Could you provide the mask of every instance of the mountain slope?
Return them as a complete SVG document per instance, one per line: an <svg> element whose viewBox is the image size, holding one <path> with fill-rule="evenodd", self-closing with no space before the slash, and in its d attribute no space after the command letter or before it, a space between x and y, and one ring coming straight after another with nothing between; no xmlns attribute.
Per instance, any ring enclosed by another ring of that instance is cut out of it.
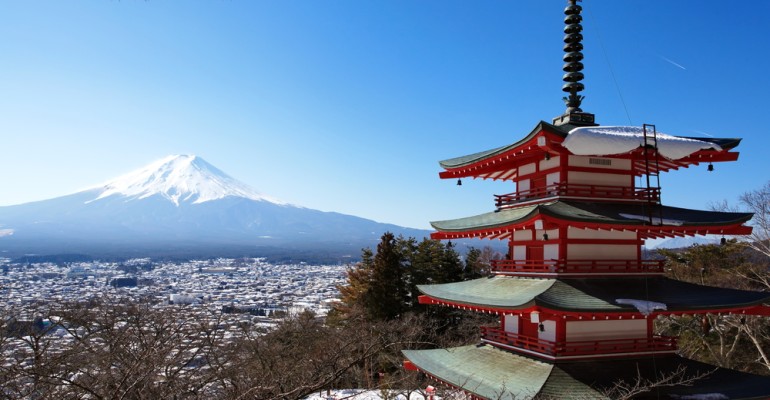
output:
<svg viewBox="0 0 770 400"><path fill-rule="evenodd" d="M117 178L96 188L100 193L93 202L113 196L120 196L130 199L144 199L155 195L159 195L178 205L182 202L196 204L228 197L240 197L260 201L268 201L279 205L284 203L261 194L231 177L199 157L187 155L173 155L152 163L143 168Z"/></svg>
<svg viewBox="0 0 770 400"><path fill-rule="evenodd" d="M332 212L324 212L288 204L259 193L195 156L171 156L91 189L58 198L13 206L0 207L0 252L13 256L28 253L85 252L96 255L140 254L144 251L156 255L188 253L192 256L219 256L228 253L259 255L259 251L310 251L358 256L362 247L373 246L385 231L421 238L427 235L428 231L405 228Z"/></svg>

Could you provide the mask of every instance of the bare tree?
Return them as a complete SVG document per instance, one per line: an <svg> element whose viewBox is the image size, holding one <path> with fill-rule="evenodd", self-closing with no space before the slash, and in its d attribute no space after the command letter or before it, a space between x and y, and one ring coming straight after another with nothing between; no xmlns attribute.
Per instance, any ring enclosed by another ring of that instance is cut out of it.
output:
<svg viewBox="0 0 770 400"><path fill-rule="evenodd" d="M757 190L747 192L742 194L739 199L741 204L755 214L751 223L754 229L750 237L749 244L752 248L770 258L770 180Z"/></svg>
<svg viewBox="0 0 770 400"><path fill-rule="evenodd" d="M691 386L698 381L713 373L714 371L709 371L697 373L690 373L684 366L680 366L676 370L651 378L645 377L637 368L637 375L633 380L616 382L612 387L604 391L604 393L608 399L621 400L629 400L637 396L654 391L659 388L683 386Z"/></svg>
<svg viewBox="0 0 770 400"><path fill-rule="evenodd" d="M673 316L658 321L657 328L660 333L679 336L679 350L684 356L720 366L755 373L770 374L770 355L766 350L770 344L770 325L766 317L735 314L708 314L697 316ZM766 285L770 280L766 263L757 263L746 248L750 245L745 242L739 242L733 239L725 241L722 245L697 245L680 251L662 250L658 252L667 258L667 275L675 279L711 286L725 287L746 290L765 290L770 287Z"/></svg>
<svg viewBox="0 0 770 400"><path fill-rule="evenodd" d="M740 207L732 206L725 200L711 204L710 208L714 210L736 212L752 212L754 215L750 223L753 229L751 234L744 237L746 243L751 249L764 256L764 262L760 262L759 268L747 271L740 271L738 275L742 278L753 282L770 291L770 272L767 267L770 260L770 181L758 189L743 193L739 198Z"/></svg>

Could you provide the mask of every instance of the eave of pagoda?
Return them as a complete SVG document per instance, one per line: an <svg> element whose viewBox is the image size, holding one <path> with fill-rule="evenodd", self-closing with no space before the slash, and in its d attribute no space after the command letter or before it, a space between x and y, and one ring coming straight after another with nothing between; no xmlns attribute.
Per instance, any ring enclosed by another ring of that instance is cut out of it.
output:
<svg viewBox="0 0 770 400"><path fill-rule="evenodd" d="M548 203L532 204L454 220L430 222L437 231L430 234L435 240L473 238L506 240L511 238L516 231L525 230L549 230L564 227L610 231L632 231L638 233L640 239L675 237L715 234L722 235L746 235L751 233L752 227L743 225L753 216L749 213L727 213L684 209L657 205L631 204L597 204L573 201L556 201ZM652 210L652 223L646 219ZM552 239L555 243L560 239Z"/></svg>
<svg viewBox="0 0 770 400"><path fill-rule="evenodd" d="M538 279L515 277L494 276L475 280L443 284L417 285L422 294L418 299L420 304L435 305L499 315L508 315L538 312L553 319L591 320L604 319L637 319L660 315L733 314L760 315L770 315L770 307L766 304L770 299L770 293L711 287L678 281L663 277L645 278L566 279Z"/></svg>
<svg viewBox="0 0 770 400"><path fill-rule="evenodd" d="M753 228L741 224L684 226L675 226L628 224L614 224L610 227L604 223L577 222L555 218L539 217L498 227L469 229L465 231L439 231L431 233L430 238L436 240L443 240L475 238L494 240L509 240L516 230L532 230L536 221L541 220L546 222L546 230L569 226L573 228L612 231L632 231L638 233L643 240L651 239L681 237L703 235L750 235ZM551 243L558 243L558 240L552 240ZM550 243L545 239L542 243Z"/></svg>
<svg viewBox="0 0 770 400"><path fill-rule="evenodd" d="M519 307L506 308L456 302L434 298L428 295L420 295L418 298L419 304L443 306L460 310L482 313L499 316L508 315L516 315L520 317L533 312L539 313L543 319L561 319L569 321L614 320L634 320L654 318L661 316L692 316L709 314L714 315L735 315L770 316L770 306L760 304L745 306L738 306L716 307L705 309L682 310L674 311L657 310L647 314L636 311L574 311L555 309L533 304L526 304Z"/></svg>
<svg viewBox="0 0 770 400"><path fill-rule="evenodd" d="M541 121L529 134L519 141L509 145L456 158L441 161L440 166L446 170L439 173L441 179L474 178L498 180L515 180L519 174L519 167L541 160L546 157L567 156L573 154L561 144L569 134L570 125L558 127ZM627 153L604 155L597 154L596 157L619 159L629 159L633 161L633 175L640 176L649 173L658 173L708 163L737 161L739 152L730 152L740 143L740 139L684 138L719 145L723 150L703 149L682 158L674 160L659 156L656 162L646 162L645 149L641 147Z"/></svg>
<svg viewBox="0 0 770 400"><path fill-rule="evenodd" d="M445 179L469 177L498 180L512 180L518 176L518 167L544 158L547 153L549 157L569 153L558 144L563 140L564 133L542 121L530 134L520 141L511 145L502 147L488 151L444 161L439 164L447 170L439 173L440 178ZM463 162L458 160L475 160Z"/></svg>
<svg viewBox="0 0 770 400"><path fill-rule="evenodd" d="M652 381L659 380L661 376L672 376L684 371L693 376L702 376L691 383L658 387L657 394L664 398L707 398L758 399L767 398L770 377L755 375L702 363L672 354L658 355L654 357L634 356L612 359L591 359L578 362L543 362L534 358L514 353L489 345L470 345L445 349L407 350L401 351L409 362L404 364L413 370L420 370L431 379L451 387L463 390L473 399L516 399L537 397L539 393L551 398L596 399L608 399L606 393L617 387L617 382Z"/></svg>
<svg viewBox="0 0 770 400"><path fill-rule="evenodd" d="M633 170L635 176L641 176L646 174L649 167L650 173L665 172L682 168L687 168L691 166L696 166L702 163L729 162L737 160L740 153L736 152L707 150L702 150L683 158L677 160L673 160L660 157L656 164L655 162L645 163L644 152L640 149L627 155L615 157L611 158L627 158L633 160Z"/></svg>

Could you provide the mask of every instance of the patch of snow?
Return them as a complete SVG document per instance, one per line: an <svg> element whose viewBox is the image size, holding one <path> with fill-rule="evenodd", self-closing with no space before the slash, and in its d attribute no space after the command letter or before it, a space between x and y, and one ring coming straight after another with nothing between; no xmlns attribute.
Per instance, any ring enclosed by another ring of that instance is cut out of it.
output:
<svg viewBox="0 0 770 400"><path fill-rule="evenodd" d="M685 237L679 237L664 239L649 239L645 240L645 247L648 249L668 249L687 248L697 244L698 245L710 245L719 244L721 236L717 235L703 235L705 236Z"/></svg>
<svg viewBox="0 0 770 400"><path fill-rule="evenodd" d="M635 307L642 314L646 316L650 315L653 311L658 310L667 310L667 305L663 303L643 300L631 299L617 299L614 301L618 304L627 305L631 305Z"/></svg>
<svg viewBox="0 0 770 400"><path fill-rule="evenodd" d="M645 145L644 133L642 127L622 126L599 126L597 127L581 127L571 130L562 144L566 148L575 155L609 155L627 153ZM681 159L703 149L723 150L719 145L701 140L673 136L658 132L657 137L658 150L663 157L673 160ZM654 145L650 134L648 132L647 144Z"/></svg>
<svg viewBox="0 0 770 400"><path fill-rule="evenodd" d="M705 394L678 395L669 395L672 399L689 400L726 400L730 398L722 393L707 393Z"/></svg>
<svg viewBox="0 0 770 400"><path fill-rule="evenodd" d="M661 218L657 217L653 217L652 220L653 224L663 225L667 225L680 226L684 224L684 221L678 220ZM638 220L649 221L649 216L630 214L620 213L619 215L625 218Z"/></svg>
<svg viewBox="0 0 770 400"><path fill-rule="evenodd" d="M142 199L155 195L159 195L178 205L183 202L197 204L232 196L284 205L288 203L261 194L218 169L201 158L193 155L173 155L154 162L145 167L117 178L97 187L101 192L96 198L87 202L88 203L115 195L120 195L136 199Z"/></svg>
<svg viewBox="0 0 770 400"><path fill-rule="evenodd" d="M348 400L384 400L383 392L379 390L347 389L343 389L341 390L331 390L327 395L326 391L306 397L305 400L339 400L343 399ZM398 400L425 400L425 397L417 392L411 392L407 398L405 391L389 390L386 398ZM437 400L441 400L441 397L437 396L433 396L433 399Z"/></svg>

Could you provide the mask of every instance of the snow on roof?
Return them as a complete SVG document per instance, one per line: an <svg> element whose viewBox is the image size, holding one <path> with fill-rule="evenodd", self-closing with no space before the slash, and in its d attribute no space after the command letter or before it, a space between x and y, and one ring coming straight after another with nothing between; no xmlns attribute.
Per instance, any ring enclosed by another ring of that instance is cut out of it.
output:
<svg viewBox="0 0 770 400"><path fill-rule="evenodd" d="M562 144L566 148L575 155L610 155L628 153L644 145L645 141L643 127L623 126L596 126L594 127L581 127L571 130ZM720 146L710 142L674 136L658 132L657 137L658 150L663 157L673 160L681 159L703 149L723 150ZM653 146L652 136L648 131L647 143Z"/></svg>
<svg viewBox="0 0 770 400"><path fill-rule="evenodd" d="M638 311L642 314L646 316L651 314L655 310L667 310L667 305L663 303L644 300L630 299L617 299L614 301L618 304L629 305L636 307Z"/></svg>
<svg viewBox="0 0 770 400"><path fill-rule="evenodd" d="M679 395L668 395L674 399L687 400L725 400L730 398L722 393L707 393L703 394Z"/></svg>

